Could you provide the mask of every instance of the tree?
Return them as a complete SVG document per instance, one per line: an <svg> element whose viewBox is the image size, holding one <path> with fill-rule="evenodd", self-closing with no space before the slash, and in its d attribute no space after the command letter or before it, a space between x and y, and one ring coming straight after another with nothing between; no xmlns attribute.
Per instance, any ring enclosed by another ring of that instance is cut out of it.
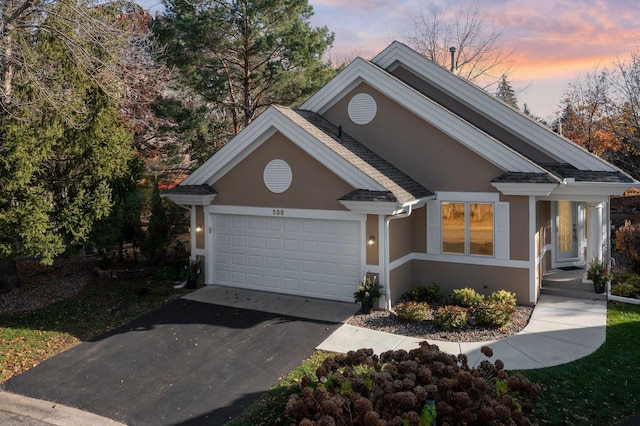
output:
<svg viewBox="0 0 640 426"><path fill-rule="evenodd" d="M508 105L512 106L513 108L518 109L518 101L517 96L513 88L504 74L498 84L495 96L502 101Z"/></svg>
<svg viewBox="0 0 640 426"><path fill-rule="evenodd" d="M609 82L610 76L608 71L596 71L570 82L569 88L563 96L561 122L561 133L574 142L584 147L589 151L603 157L610 157L610 153L618 149L618 144L614 133L611 128L608 116Z"/></svg>
<svg viewBox="0 0 640 426"><path fill-rule="evenodd" d="M131 157L132 130L121 114L117 65L128 42L126 27L120 19L120 9L113 4L94 6L80 0L5 0L0 5L0 152L0 238L0 258L10 260L20 255L37 256L47 265L68 247L84 242L97 221L109 213L112 202L112 181L126 175L128 162Z"/></svg>
<svg viewBox="0 0 640 426"><path fill-rule="evenodd" d="M504 53L504 49L500 41L502 30L498 25L490 22L480 13L478 3L472 6L467 4L454 9L441 9L433 3L426 14L423 9L414 17L413 30L399 37L408 45L432 61L448 69L452 66L451 48L456 49L453 53L453 72L466 80L480 85L485 88L498 82L500 78L506 75L509 69L508 61L511 53Z"/></svg>
<svg viewBox="0 0 640 426"><path fill-rule="evenodd" d="M181 74L183 83L191 88L198 96L196 108L205 105L214 136L213 149L217 148L251 122L255 116L271 104L295 105L313 93L334 75L333 69L321 59L334 40L327 28L312 28L308 22L314 11L306 0L163 0L166 12L154 20L153 29L159 41L167 47L163 58L168 65L177 67Z"/></svg>
<svg viewBox="0 0 640 426"><path fill-rule="evenodd" d="M159 265L163 259L163 254L169 241L169 225L165 208L164 207L157 182L154 182L153 191L151 197L151 209L147 233L144 239L142 246L143 253L147 260L152 265Z"/></svg>

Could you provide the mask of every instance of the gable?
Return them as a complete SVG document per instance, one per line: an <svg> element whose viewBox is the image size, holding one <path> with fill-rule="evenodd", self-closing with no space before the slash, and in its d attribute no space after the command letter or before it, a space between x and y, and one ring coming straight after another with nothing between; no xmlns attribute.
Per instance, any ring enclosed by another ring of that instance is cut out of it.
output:
<svg viewBox="0 0 640 426"><path fill-rule="evenodd" d="M218 195L212 204L264 207L345 210L342 204L338 202L338 198L355 189L341 179L279 132L276 132L250 154L212 184ZM264 171L266 166L274 159L283 160L291 168L291 184L283 193L274 193L265 186Z"/></svg>
<svg viewBox="0 0 640 426"><path fill-rule="evenodd" d="M464 191L495 192L495 188L490 183L492 179L504 172L487 160L429 123L414 114L409 112L401 105L365 83L361 83L323 113L329 121L340 124L347 132L381 157L386 159L425 187L440 191ZM372 121L364 125L355 124L349 117L349 103L354 97L364 93L370 95L376 102L377 112Z"/></svg>
<svg viewBox="0 0 640 426"><path fill-rule="evenodd" d="M395 73L400 64L412 73L414 78L419 78L428 86L435 88L450 100L446 104L459 114L473 113L467 118L479 124L489 122L493 123L490 133L501 127L503 132L509 133L508 140L514 143L531 145L538 152L553 158L555 163L567 163L579 169L603 171L617 170L609 163L525 116L518 111L502 103L485 91L458 77L399 42L394 42L371 61L389 72ZM418 88L423 84L417 85L414 79L413 83ZM516 148L523 149L525 145L520 145Z"/></svg>

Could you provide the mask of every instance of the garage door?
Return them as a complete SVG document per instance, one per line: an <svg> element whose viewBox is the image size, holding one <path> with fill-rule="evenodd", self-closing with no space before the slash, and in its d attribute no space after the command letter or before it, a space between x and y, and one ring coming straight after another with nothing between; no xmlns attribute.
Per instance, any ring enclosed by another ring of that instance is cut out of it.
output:
<svg viewBox="0 0 640 426"><path fill-rule="evenodd" d="M212 218L214 231L212 235L214 251L214 284L343 301L353 301L353 295L361 274L360 222L351 221L325 220L278 217L269 217L214 214Z"/></svg>

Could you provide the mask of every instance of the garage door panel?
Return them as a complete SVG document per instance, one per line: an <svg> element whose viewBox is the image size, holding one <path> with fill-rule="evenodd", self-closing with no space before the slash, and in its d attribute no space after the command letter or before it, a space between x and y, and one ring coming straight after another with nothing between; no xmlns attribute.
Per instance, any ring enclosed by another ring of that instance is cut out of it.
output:
<svg viewBox="0 0 640 426"><path fill-rule="evenodd" d="M218 284L338 300L351 301L361 272L360 222L278 217L241 216L212 214L213 231L212 235L214 251L214 276Z"/></svg>

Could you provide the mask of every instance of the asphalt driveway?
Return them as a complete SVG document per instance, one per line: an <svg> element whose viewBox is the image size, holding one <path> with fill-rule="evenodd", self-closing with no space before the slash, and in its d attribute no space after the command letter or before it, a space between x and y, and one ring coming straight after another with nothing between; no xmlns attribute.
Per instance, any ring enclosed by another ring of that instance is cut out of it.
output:
<svg viewBox="0 0 640 426"><path fill-rule="evenodd" d="M339 327L339 323L296 318L283 315L180 299L169 304L93 341L83 343L6 382L3 387L6 391L74 407L132 425L222 425L238 415L256 400L281 377L313 353L315 347Z"/></svg>

